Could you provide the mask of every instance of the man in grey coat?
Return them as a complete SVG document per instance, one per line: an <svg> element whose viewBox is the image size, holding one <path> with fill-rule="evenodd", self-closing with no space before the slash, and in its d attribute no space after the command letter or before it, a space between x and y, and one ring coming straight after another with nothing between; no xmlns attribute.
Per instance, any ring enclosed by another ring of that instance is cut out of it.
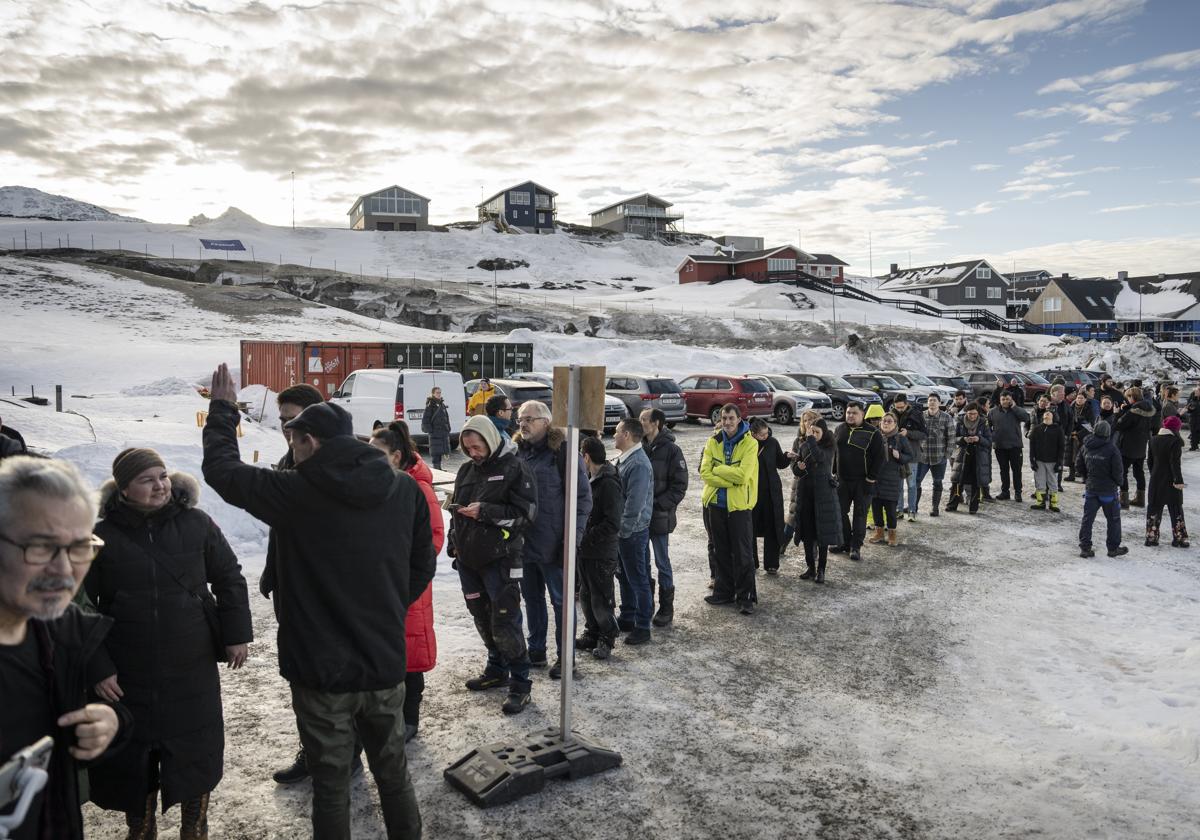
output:
<svg viewBox="0 0 1200 840"><path fill-rule="evenodd" d="M1029 414L1021 407L1015 404L1014 398L1008 391L1000 395L1000 405L988 411L988 421L992 429L992 441L1001 476L1001 491L996 500L1022 500L1022 456L1024 444L1024 432L1030 424ZM1010 497L1010 474L1013 494Z"/></svg>
<svg viewBox="0 0 1200 840"><path fill-rule="evenodd" d="M653 469L642 445L643 429L638 419L627 418L618 425L613 441L618 450L617 471L624 497L618 540L620 567L618 575L621 597L619 624L624 628L632 621L633 627L624 641L630 646L650 642L653 601L650 586L649 558L647 552L650 525L653 508Z"/></svg>

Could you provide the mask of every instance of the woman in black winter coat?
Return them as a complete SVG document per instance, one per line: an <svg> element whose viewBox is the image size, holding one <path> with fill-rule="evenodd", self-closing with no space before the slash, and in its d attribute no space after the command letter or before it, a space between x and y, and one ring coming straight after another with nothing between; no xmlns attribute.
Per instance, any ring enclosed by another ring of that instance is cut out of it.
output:
<svg viewBox="0 0 1200 840"><path fill-rule="evenodd" d="M428 445L433 467L440 470L443 457L451 451L451 424L449 410L444 401L441 387L434 387L427 400L421 423L422 430L428 437Z"/></svg>
<svg viewBox="0 0 1200 840"><path fill-rule="evenodd" d="M886 459L879 473L872 502L872 516L875 526L875 535L868 541L875 544L884 542L886 529L886 543L894 548L897 544L897 504L907 478L906 474L913 459L913 452L906 437L900 435L896 417L890 412L880 420L880 429L885 447Z"/></svg>
<svg viewBox="0 0 1200 840"><path fill-rule="evenodd" d="M833 436L819 415L802 418L800 432L788 457L792 462L792 471L795 477L790 502L789 521L794 530L794 543L804 546L807 570L800 578L824 584L829 545L841 545L843 538L840 504L832 468L836 453Z"/></svg>
<svg viewBox="0 0 1200 840"><path fill-rule="evenodd" d="M1153 404L1142 396L1142 390L1135 386L1126 390L1127 402L1118 411L1113 430L1119 434L1118 448L1122 457L1125 473L1121 490L1121 508L1144 507L1146 483L1145 463L1149 441L1153 433L1153 419L1156 413ZM1131 467L1136 481L1136 496L1129 498L1129 474Z"/></svg>
<svg viewBox="0 0 1200 840"><path fill-rule="evenodd" d="M154 837L156 800L161 789L162 810L181 802L181 840L207 837L208 796L222 778L224 733L218 661L239 669L245 661L252 631L246 584L237 559L216 524L198 508L199 482L184 473L169 474L160 456L151 449L127 449L113 463L113 477L101 489L101 519L94 530L106 543L85 580L86 592L97 608L115 622L96 661L96 674L115 674L94 684L95 692L106 700L120 700L132 713L135 722L130 744L90 772L91 799L101 808L125 812L130 837Z"/></svg>
<svg viewBox="0 0 1200 840"><path fill-rule="evenodd" d="M1178 416L1164 418L1162 429L1152 438L1149 447L1153 455L1153 466L1150 473L1146 514L1146 533L1145 546L1158 546L1163 506L1167 507L1170 515L1173 547L1190 547L1184 516L1183 503L1184 482L1181 469L1183 442L1180 432L1183 423Z"/></svg>
<svg viewBox="0 0 1200 840"><path fill-rule="evenodd" d="M784 516L785 501L779 470L787 468L791 462L785 455L766 421L757 417L751 424L751 434L759 442L758 453L758 481L757 500L752 512L755 542L755 560L757 568L758 554L758 539L763 538L763 567L768 575L777 575L779 567L779 557L784 544L785 521Z"/></svg>

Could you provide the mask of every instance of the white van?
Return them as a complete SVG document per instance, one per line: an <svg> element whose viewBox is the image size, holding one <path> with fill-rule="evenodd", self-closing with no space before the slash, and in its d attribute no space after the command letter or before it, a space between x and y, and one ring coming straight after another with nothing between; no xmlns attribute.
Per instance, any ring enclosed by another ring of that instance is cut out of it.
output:
<svg viewBox="0 0 1200 840"><path fill-rule="evenodd" d="M451 420L451 445L455 446L466 417L466 398L461 375L455 372L427 369L368 368L353 371L328 401L346 409L352 416L355 435L369 437L377 421L385 424L397 419L406 420L415 442L427 444L427 435L421 431L421 423L427 399L433 387L440 387Z"/></svg>

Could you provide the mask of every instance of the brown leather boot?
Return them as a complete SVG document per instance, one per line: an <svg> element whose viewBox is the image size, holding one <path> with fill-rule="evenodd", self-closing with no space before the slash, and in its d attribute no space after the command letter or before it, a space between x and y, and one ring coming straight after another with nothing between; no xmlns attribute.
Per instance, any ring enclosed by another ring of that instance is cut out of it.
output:
<svg viewBox="0 0 1200 840"><path fill-rule="evenodd" d="M188 801L181 804L181 817L180 840L208 840L208 833L207 814L210 794L206 793L198 799Z"/></svg>
<svg viewBox="0 0 1200 840"><path fill-rule="evenodd" d="M1145 495L1143 490L1136 490L1134 497L1128 504L1132 507L1145 507Z"/></svg>
<svg viewBox="0 0 1200 840"><path fill-rule="evenodd" d="M126 819L128 830L125 840L156 840L157 836L156 816L157 798L157 791L152 791L147 797L143 811L139 812L126 812Z"/></svg>
<svg viewBox="0 0 1200 840"><path fill-rule="evenodd" d="M888 546L892 547L896 547L898 545L897 540L897 529L888 529L887 534L887 542Z"/></svg>
<svg viewBox="0 0 1200 840"><path fill-rule="evenodd" d="M885 529L883 526L879 526L874 529L874 535L868 539L868 543L875 544L883 543L885 539Z"/></svg>

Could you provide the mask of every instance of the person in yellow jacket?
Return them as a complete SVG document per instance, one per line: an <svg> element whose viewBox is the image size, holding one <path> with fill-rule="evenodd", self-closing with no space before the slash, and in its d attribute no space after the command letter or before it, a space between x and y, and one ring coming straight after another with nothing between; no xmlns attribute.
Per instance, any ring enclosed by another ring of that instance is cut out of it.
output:
<svg viewBox="0 0 1200 840"><path fill-rule="evenodd" d="M752 512L757 500L758 462L758 443L749 432L749 424L742 420L738 406L729 403L722 408L720 429L706 443L699 472L704 483L702 502L712 537L715 581L712 594L705 597L706 602L714 605L736 603L743 615L752 615L757 598L753 566L754 544Z"/></svg>
<svg viewBox="0 0 1200 840"><path fill-rule="evenodd" d="M488 378L481 378L477 389L471 396L467 405L467 414L472 416L484 414L487 400L496 395L497 391Z"/></svg>

